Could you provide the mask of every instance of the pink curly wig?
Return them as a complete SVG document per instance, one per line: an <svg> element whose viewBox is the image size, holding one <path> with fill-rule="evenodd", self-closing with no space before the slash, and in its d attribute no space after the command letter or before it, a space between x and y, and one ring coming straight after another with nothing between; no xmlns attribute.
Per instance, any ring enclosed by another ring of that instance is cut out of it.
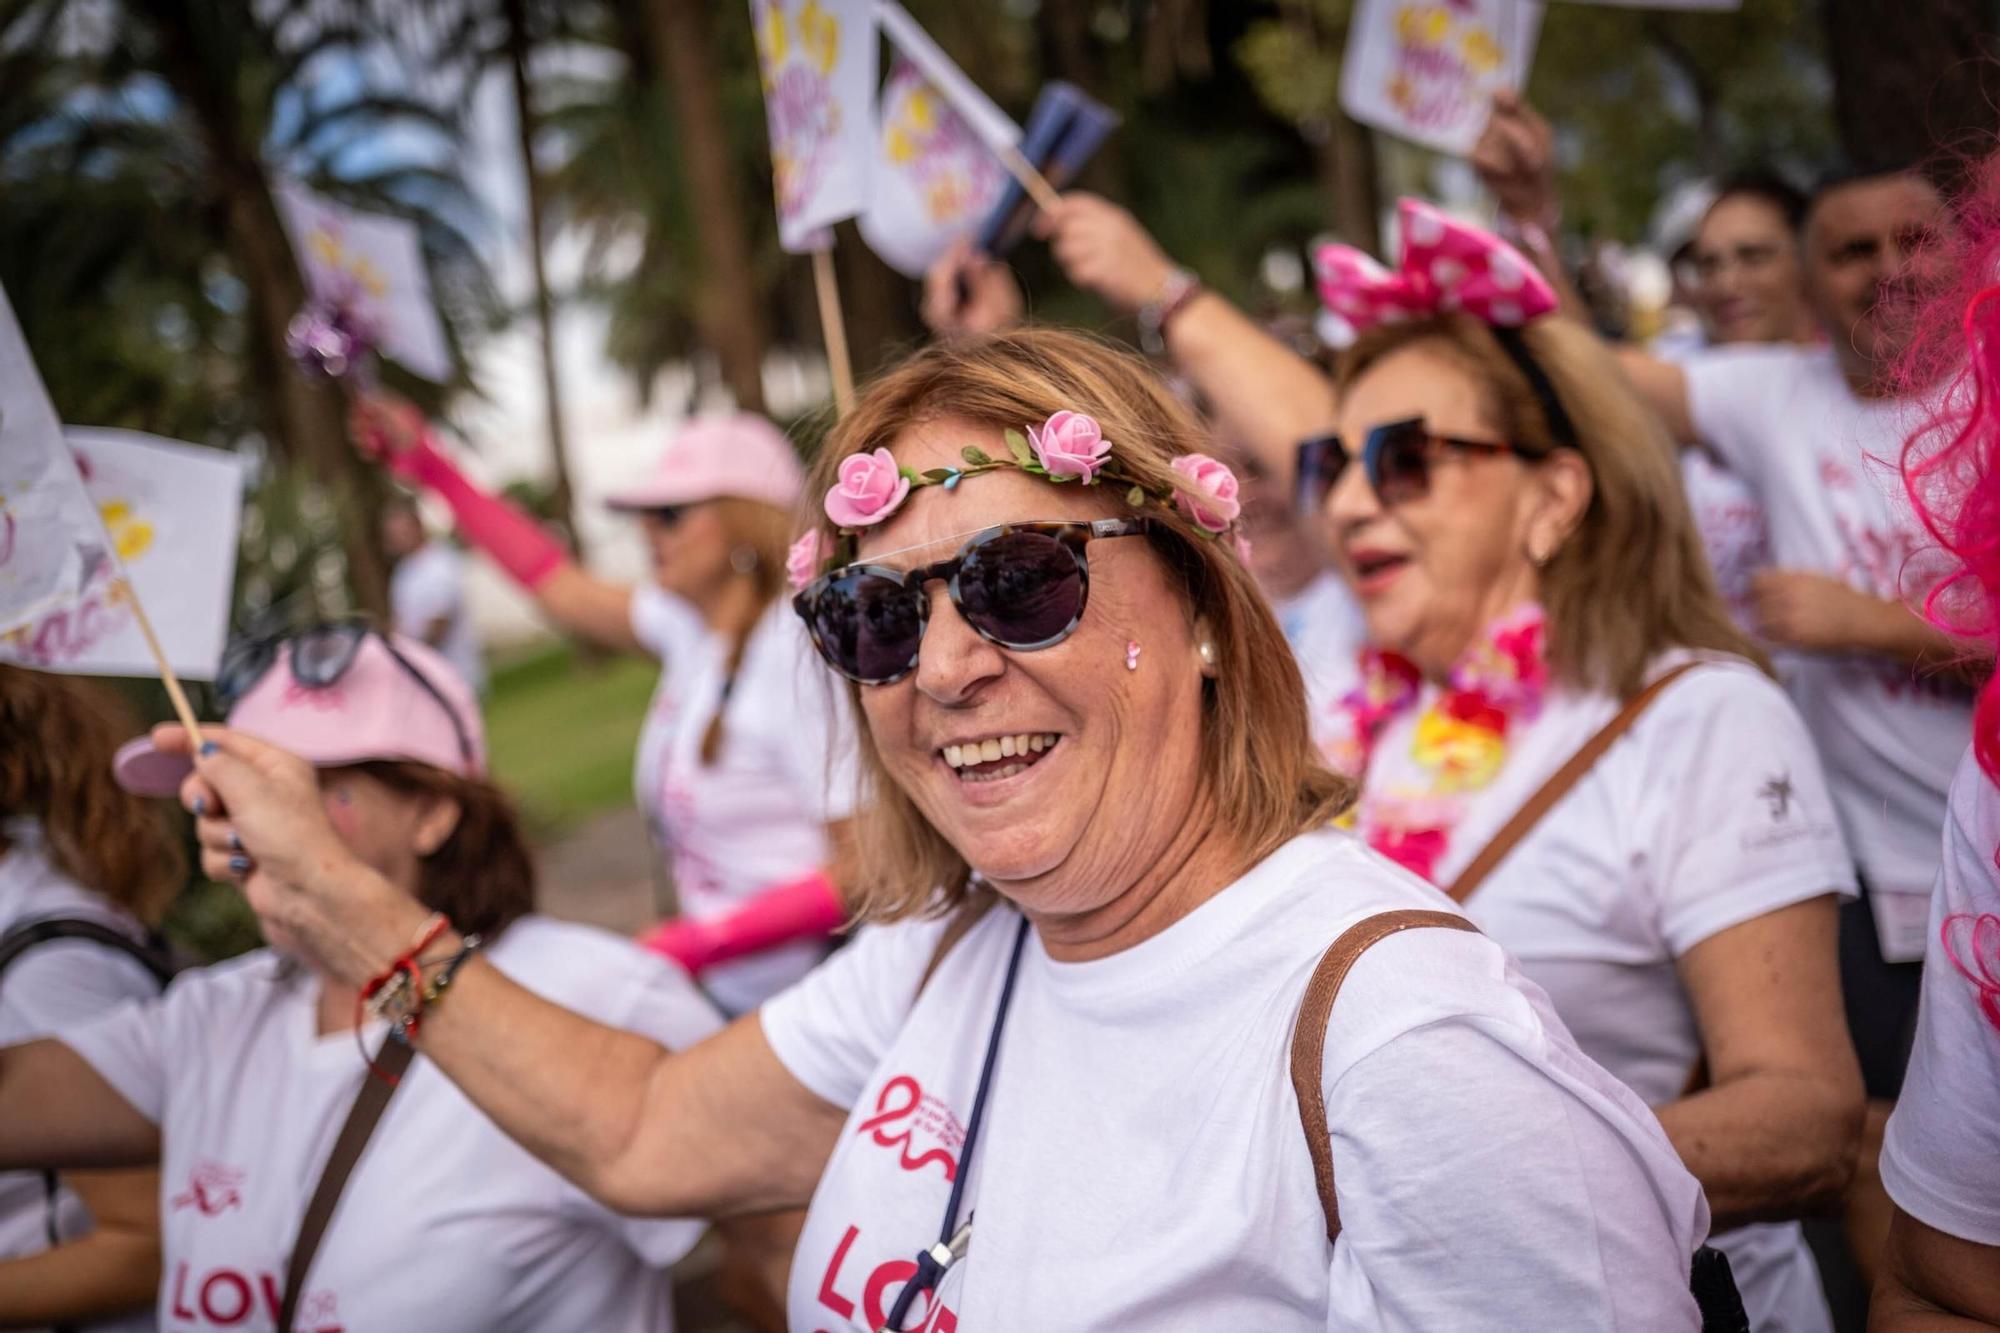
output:
<svg viewBox="0 0 2000 1333"><path fill-rule="evenodd" d="M1917 252L1909 306L1902 312L1914 333L1895 371L1898 389L1932 405L1904 444L1901 474L1916 513L1953 565L1923 600L1925 617L1949 633L1991 645L2000 630L2000 152L1974 168L1952 205L1952 218ZM1984 771L2000 782L2000 680L1989 680L1978 695L1973 724L1973 750Z"/></svg>

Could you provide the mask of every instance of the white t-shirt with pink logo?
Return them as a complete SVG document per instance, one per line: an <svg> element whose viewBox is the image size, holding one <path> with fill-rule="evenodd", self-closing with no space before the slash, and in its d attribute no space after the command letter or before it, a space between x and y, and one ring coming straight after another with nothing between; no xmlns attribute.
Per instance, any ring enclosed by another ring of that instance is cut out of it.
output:
<svg viewBox="0 0 2000 1333"><path fill-rule="evenodd" d="M1900 597L1906 561L1931 545L1910 511L1895 469L1913 410L1907 402L1863 399L1850 390L1831 349L1761 346L1721 349L1686 361L1690 409L1698 436L1755 489L1766 511L1773 566L1829 574L1880 598ZM1818 744L1848 841L1873 892L1886 956L1912 960L1922 955L1925 904L1938 862L1937 838L1952 773L1969 731L1971 691L1953 681L1875 656L1799 654L1787 658L1788 685Z"/></svg>
<svg viewBox="0 0 2000 1333"><path fill-rule="evenodd" d="M1901 1209L1926 1225L1977 1245L2000 1246L2000 917L2000 871L1994 860L2000 844L2000 792L1968 751L1953 783L1943 843L1943 862L1933 897L1916 1038L1902 1093L1887 1128L1880 1168L1884 1186Z"/></svg>
<svg viewBox="0 0 2000 1333"><path fill-rule="evenodd" d="M673 1328L667 1267L692 1247L702 1228L695 1220L630 1220L609 1212L512 1141L420 1055L403 1079L345 1188L300 1300L297 1333L418 1329L439 1333L544 1333L548 1330L646 1333ZM165 997L57 1034L162 1132L163 1283L157 1311L162 1333L259 1332L273 1328L293 1239L335 1138L366 1076L354 1031L317 1035L315 982L267 950L177 978ZM494 963L518 982L557 1003L680 1049L718 1029L720 1019L680 970L616 936L531 916L514 923L490 951ZM383 1026L371 1023L364 1036L371 1050L380 1045Z"/></svg>
<svg viewBox="0 0 2000 1333"><path fill-rule="evenodd" d="M1764 512L1755 492L1743 479L1699 448L1681 452L1681 473L1685 494L1721 595L1738 626L1753 635L1757 632L1751 589L1752 577L1771 563Z"/></svg>
<svg viewBox="0 0 2000 1333"><path fill-rule="evenodd" d="M1583 1050L1656 1107L1681 1097L1702 1049L1700 1031L1676 961L1705 940L1767 913L1826 894L1854 895L1854 875L1810 735L1778 685L1744 660L1715 656L1676 680L1500 864L1464 904L1469 916L1519 960L1521 969L1547 992ZM1435 872L1448 885L1552 775L1618 713L1619 702L1608 694L1555 687L1532 721L1516 719L1509 729L1504 764L1491 783L1459 798L1465 805ZM1798 1223L1737 1227L1711 1241L1728 1254L1754 1328L1761 1333L1826 1333L1832 1321ZM1384 730L1371 758L1363 799L1428 790L1433 777L1410 756L1421 709L1411 709ZM1675 651L1655 663L1656 676L1693 656Z"/></svg>
<svg viewBox="0 0 2000 1333"><path fill-rule="evenodd" d="M1109 958L1059 964L1028 934L978 1145L969 1163L959 1157L1003 976L1021 918L1013 909L991 910L951 951L920 996L914 993L943 928L937 921L871 928L759 1016L776 1056L808 1089L851 1112L816 1192L791 1272L790 1326L833 1333L878 1329L920 1249L936 1243L951 1182L968 1170L964 1209L975 1218L968 1254L905 1327L1028 1330L1517 1330L1561 1325L1596 1330L1694 1330L1699 1320L1686 1287L1689 1257L1708 1229L1707 1205L1648 1109L1578 1050L1542 994L1486 936L1439 929L1405 930L1370 949L1350 972L1329 1020L1322 1074L1344 1232L1330 1250L1289 1070L1290 1029L1309 975L1327 946L1364 915L1400 908L1452 910L1441 894L1332 830L1298 837L1165 931Z"/></svg>
<svg viewBox="0 0 2000 1333"><path fill-rule="evenodd" d="M709 628L690 604L650 584L632 596L633 633L662 663L662 671L638 745L634 776L639 802L671 871L682 912L697 919L725 912L767 888L798 878L828 863L827 824L850 816L855 802L853 741L847 731L845 686L823 665L789 602L780 597L752 628L727 698L722 747L714 763L704 764L700 752L705 732L724 700L729 644ZM707 970L701 983L729 1011L745 1012L809 971L825 951L818 941L802 941Z"/></svg>

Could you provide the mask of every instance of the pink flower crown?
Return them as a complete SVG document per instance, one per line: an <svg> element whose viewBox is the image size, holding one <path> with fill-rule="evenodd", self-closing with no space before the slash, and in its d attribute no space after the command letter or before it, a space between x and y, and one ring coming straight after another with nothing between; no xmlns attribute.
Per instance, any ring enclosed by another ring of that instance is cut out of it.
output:
<svg viewBox="0 0 2000 1333"><path fill-rule="evenodd" d="M1247 561L1248 540L1231 530L1241 511L1238 480L1226 463L1199 453L1174 457L1171 466L1182 482L1171 489L1147 487L1122 470L1095 418L1065 408L1053 414L1042 426L1003 432L1009 456L996 459L975 445L962 448L963 467L930 469L920 473L898 465L887 448L851 455L840 462L837 480L825 495L822 508L842 539L828 552L818 529L809 530L792 546L787 562L788 581L797 592L826 568L851 561L852 542L862 529L881 523L895 513L915 487L940 486L953 491L965 478L1009 467L1060 484L1075 482L1088 486L1109 482L1127 487L1125 501L1137 510L1149 504L1176 509L1203 535L1216 539L1230 534L1235 551Z"/></svg>

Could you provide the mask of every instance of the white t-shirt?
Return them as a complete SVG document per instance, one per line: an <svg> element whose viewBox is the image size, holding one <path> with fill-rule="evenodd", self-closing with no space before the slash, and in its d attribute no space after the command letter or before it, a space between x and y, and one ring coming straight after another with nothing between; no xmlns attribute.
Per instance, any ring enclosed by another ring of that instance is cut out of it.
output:
<svg viewBox="0 0 2000 1333"><path fill-rule="evenodd" d="M1322 742L1334 731L1341 701L1360 683L1359 654L1368 637L1361 608L1340 576L1331 570L1323 572L1292 598L1272 599L1273 611L1293 651L1305 683L1310 725L1315 742Z"/></svg>
<svg viewBox="0 0 2000 1333"><path fill-rule="evenodd" d="M693 1246L702 1226L693 1220L629 1220L607 1211L511 1140L421 1055L406 1073L351 1177L314 1262L299 1306L298 1333L385 1329L536 1333L558 1329L638 1333L672 1328L668 1266ZM355 1031L317 1034L317 986L308 975L267 950L177 978L163 1000L127 1008L59 1036L162 1132L163 1284L157 1313L165 1333L272 1329L298 1224L366 1074ZM623 940L586 927L531 917L513 923L491 950L492 959L507 975L554 1002L678 1048L702 1039L720 1022L681 970ZM384 1027L371 1023L361 1038L377 1049Z"/></svg>
<svg viewBox="0 0 2000 1333"><path fill-rule="evenodd" d="M760 1014L771 1047L795 1078L851 1114L818 1186L791 1272L791 1327L808 1330L877 1329L919 1249L936 1241L952 1179L969 1169L964 1209L977 1213L970 1248L916 1328L1039 1330L1515 1330L1549 1327L1655 1331L1698 1327L1687 1285L1689 1257L1707 1230L1707 1205L1647 1108L1577 1050L1543 995L1489 938L1440 928L1402 931L1374 947L1353 967L1330 1015L1322 1071L1343 1232L1331 1252L1289 1073L1290 1029L1308 977L1327 946L1360 918L1390 908L1451 909L1442 895L1331 829L1297 838L1167 930L1113 956L1086 963L1054 963L1029 933L977 1148L969 1165L958 1158L1001 983L1021 918L1011 908L989 912L950 952L921 996L912 996L943 927L932 921L871 929Z"/></svg>
<svg viewBox="0 0 2000 1333"><path fill-rule="evenodd" d="M1898 1104L1888 1123L1880 1167L1884 1185L1899 1207L1922 1223L1960 1239L1987 1246L2000 1246L2000 1026L1982 1010L1982 995L1993 1013L2000 1014L2000 873L1993 858L2000 845L2000 793L1968 751L1952 786L1943 842L1943 859L1933 900L1914 1049ZM1986 981L1983 987L1951 960L1943 945L1948 921L1958 962ZM1972 922L1952 920L1961 916L1987 917L1979 948L1974 948Z"/></svg>
<svg viewBox="0 0 2000 1333"><path fill-rule="evenodd" d="M464 563L462 555L447 542L432 540L396 564L391 576L390 592L395 629L403 635L428 643L428 631L435 620L447 621L442 643L434 645L476 694L484 691L485 673L478 637L470 615L463 603Z"/></svg>
<svg viewBox="0 0 2000 1333"><path fill-rule="evenodd" d="M1547 993L1582 1049L1655 1107L1678 1099L1701 1052L1699 1030L1674 961L1705 939L1771 911L1829 893L1853 896L1855 879L1811 738L1781 689L1747 662L1725 658L1706 662L1672 683L1471 896L1464 908ZM1504 766L1490 784L1471 793L1436 871L1447 886L1555 772L1619 711L1613 697L1555 687L1533 721L1512 722ZM1754 1328L1763 1333L1803 1333L1832 1327L1816 1271L1797 1224L1744 1226L1713 1239L1728 1254ZM1383 730L1371 759L1362 800L1428 787L1409 750L1421 704ZM1656 674L1689 656L1665 654Z"/></svg>
<svg viewBox="0 0 2000 1333"><path fill-rule="evenodd" d="M1828 348L1762 346L1720 349L1686 361L1689 405L1696 431L1757 492L1766 510L1772 565L1829 574L1879 598L1899 598L1905 561L1931 544L1909 510L1894 468L1910 421L1908 404L1856 397ZM1870 889L1892 897L1927 895L1937 867L1937 836L1952 771L1969 731L1971 692L1959 684L1882 658L1799 654L1788 660L1789 687L1820 748L1844 831ZM1900 960L1921 957L1923 901L1919 896L1902 912L1893 900L1876 908L1886 957Z"/></svg>
<svg viewBox="0 0 2000 1333"><path fill-rule="evenodd" d="M1751 594L1751 578L1771 563L1764 511L1755 491L1741 478L1701 448L1683 450L1680 459L1684 491L1720 593L1738 627L1754 635L1758 630Z"/></svg>
<svg viewBox="0 0 2000 1333"><path fill-rule="evenodd" d="M98 1017L126 1002L156 997L160 987L150 972L128 955L88 941L49 941L26 951L0 975L0 1046L46 1037L59 1029ZM8 819L3 832L9 848L0 858L0 937L27 922L49 918L87 919L143 939L142 926L102 897L79 886L49 864L41 831L33 819ZM0 1260L22 1257L47 1250L48 1205L43 1177L35 1172L0 1173ZM67 1240L90 1231L89 1213L74 1193L62 1188L57 1195L57 1231ZM83 1326L93 1333L138 1333L156 1327L149 1312Z"/></svg>
<svg viewBox="0 0 2000 1333"><path fill-rule="evenodd" d="M691 605L649 584L635 590L630 617L634 634L662 663L662 671L637 748L635 782L638 799L662 855L668 860L683 913L697 919L723 913L766 889L802 876L828 863L827 824L850 816L855 804L854 754L843 687L819 660L803 625L784 598L772 603L752 629L728 695L721 750L713 764L703 764L700 752L704 734L723 701L729 643L711 631ZM745 1012L808 972L825 951L819 941L801 941L704 971L701 982L724 1008Z"/></svg>

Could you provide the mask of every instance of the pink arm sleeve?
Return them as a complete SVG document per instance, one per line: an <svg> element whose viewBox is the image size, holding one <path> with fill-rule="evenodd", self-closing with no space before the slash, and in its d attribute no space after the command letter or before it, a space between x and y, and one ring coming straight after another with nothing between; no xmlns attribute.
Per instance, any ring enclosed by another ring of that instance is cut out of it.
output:
<svg viewBox="0 0 2000 1333"><path fill-rule="evenodd" d="M414 447L389 455L384 461L393 473L435 494L451 508L460 535L495 561L512 579L531 591L570 559L566 551L534 518L472 483L426 436Z"/></svg>
<svg viewBox="0 0 2000 1333"><path fill-rule="evenodd" d="M641 946L673 959L692 973L797 940L825 936L847 920L847 911L830 879L820 870L797 880L767 888L746 903L721 916L700 920L676 917L639 936Z"/></svg>

